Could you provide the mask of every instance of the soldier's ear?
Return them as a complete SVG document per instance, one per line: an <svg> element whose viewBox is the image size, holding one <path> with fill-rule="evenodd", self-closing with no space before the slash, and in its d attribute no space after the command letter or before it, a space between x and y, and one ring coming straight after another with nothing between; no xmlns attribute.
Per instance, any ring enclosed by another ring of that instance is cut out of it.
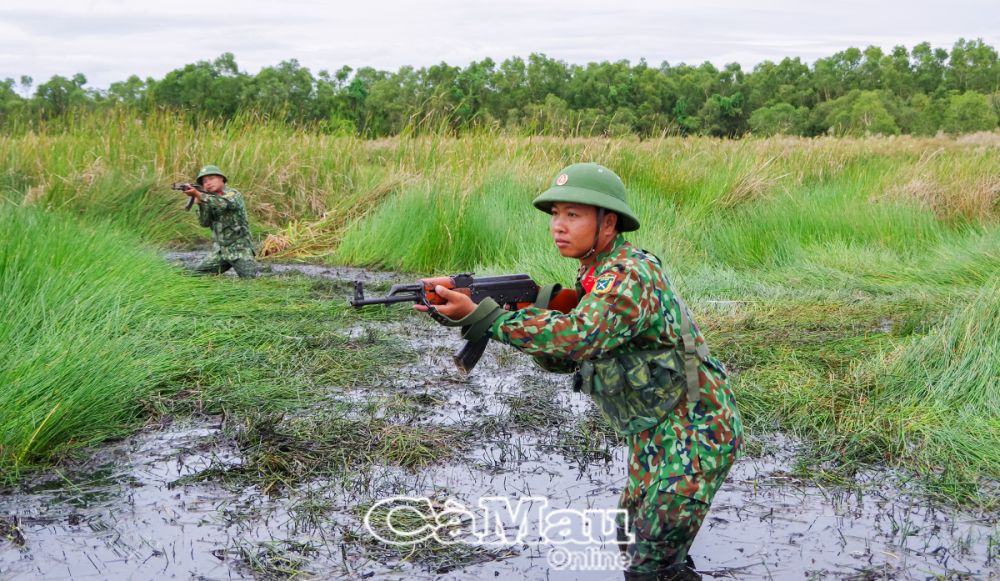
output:
<svg viewBox="0 0 1000 581"><path fill-rule="evenodd" d="M604 224L602 224L602 228L613 229L617 232L618 231L617 227L618 217L617 213L613 212L607 212L604 218Z"/></svg>

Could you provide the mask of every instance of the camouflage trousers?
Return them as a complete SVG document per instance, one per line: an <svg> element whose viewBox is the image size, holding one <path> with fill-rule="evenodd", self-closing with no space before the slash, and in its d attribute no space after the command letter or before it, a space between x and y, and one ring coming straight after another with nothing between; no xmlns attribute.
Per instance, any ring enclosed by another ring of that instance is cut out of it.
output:
<svg viewBox="0 0 1000 581"><path fill-rule="evenodd" d="M637 506L631 503L620 507L628 512L628 530L619 521L618 536L620 549L629 560L630 566L625 575L626 580L659 581L663 580L680 581L694 580L702 578L694 570L688 552L709 510L709 505L694 499L671 493L650 491L645 494ZM632 539L629 543L629 532Z"/></svg>
<svg viewBox="0 0 1000 581"><path fill-rule="evenodd" d="M204 258L198 265L194 267L194 272L202 274L221 274L233 267L240 278L253 278L257 276L258 272L258 265L255 259L251 256L247 257L235 258L231 260L226 260L222 258L221 254L214 252Z"/></svg>
<svg viewBox="0 0 1000 581"><path fill-rule="evenodd" d="M629 449L628 481L618 504L628 518L618 518L619 545L630 563L626 580L675 580L700 579L688 556L688 552L709 510L710 504L729 472L733 459L728 455L714 455L710 449L696 449L692 441L673 438L671 424L665 423L626 438Z"/></svg>

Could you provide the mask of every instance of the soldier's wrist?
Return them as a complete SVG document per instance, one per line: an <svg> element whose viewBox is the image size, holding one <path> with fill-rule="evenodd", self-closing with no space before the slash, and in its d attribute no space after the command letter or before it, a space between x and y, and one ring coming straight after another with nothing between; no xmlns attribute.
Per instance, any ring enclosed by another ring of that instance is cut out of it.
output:
<svg viewBox="0 0 1000 581"><path fill-rule="evenodd" d="M488 297L477 305L476 309L461 319L455 320L448 319L444 324L447 326L457 326L462 328L462 337L468 340L473 341L477 340L488 334L493 322L505 312L502 307L492 299Z"/></svg>

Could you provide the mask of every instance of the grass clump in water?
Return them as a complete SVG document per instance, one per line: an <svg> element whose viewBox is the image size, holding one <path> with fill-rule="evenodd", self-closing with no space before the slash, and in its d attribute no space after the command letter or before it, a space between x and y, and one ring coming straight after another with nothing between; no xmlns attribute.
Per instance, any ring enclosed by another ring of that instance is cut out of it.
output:
<svg viewBox="0 0 1000 581"><path fill-rule="evenodd" d="M1000 467L1000 302L1000 278L994 278L968 303L957 307L926 334L903 343L880 359L866 365L861 374L862 385L867 387L845 418L845 430L862 436L852 443L863 450L882 455L934 476L937 485L947 496L960 498L974 496L981 487L985 490L995 489ZM996 506L998 502L995 495L989 503Z"/></svg>
<svg viewBox="0 0 1000 581"><path fill-rule="evenodd" d="M259 484L264 493L273 493L311 480L341 476L361 465L379 463L411 468L419 468L451 458L460 448L459 443L466 440L465 434L447 427L402 425L380 417L380 403L370 403L366 410L356 410L350 405L325 406L321 409L302 416L292 417L277 413L245 413L227 428L242 457L242 463L234 466L215 466L175 484L218 477L230 482L251 482Z"/></svg>
<svg viewBox="0 0 1000 581"><path fill-rule="evenodd" d="M266 278L251 283L225 278L199 278L184 274L130 236L103 225L87 225L60 214L1 207L0 228L6 233L0 243L0 343L8 346L0 358L0 478L3 483L17 481L23 468L44 463L104 440L124 436L156 414L295 409L313 401L333 385L362 385L379 378L381 369L403 359L406 350L379 338L347 339L337 334L353 317L341 296L328 299L312 296L306 282L292 277Z"/></svg>
<svg viewBox="0 0 1000 581"><path fill-rule="evenodd" d="M739 312L706 318L715 352L731 366L742 413L751 433L765 433L776 429L798 435L811 444L803 465L848 475L867 463L885 463L924 475L928 492L964 502L995 507L989 492L1000 468L1000 429L996 390L989 379L1000 361L990 339L996 306L995 289L984 290L974 300L949 315L945 305L877 297L840 305L743 304Z"/></svg>
<svg viewBox="0 0 1000 581"><path fill-rule="evenodd" d="M427 570L440 574L479 563L499 560L510 554L511 548L491 548L476 542L469 529L470 522L457 519L454 514L441 514L450 509L448 505L436 499L427 499L427 503L383 502L377 505L362 502L351 509L355 516L370 525L370 530L381 538L376 538L366 529L357 536L344 540L361 542L374 554L387 558L419 563ZM447 540L439 543L438 539Z"/></svg>

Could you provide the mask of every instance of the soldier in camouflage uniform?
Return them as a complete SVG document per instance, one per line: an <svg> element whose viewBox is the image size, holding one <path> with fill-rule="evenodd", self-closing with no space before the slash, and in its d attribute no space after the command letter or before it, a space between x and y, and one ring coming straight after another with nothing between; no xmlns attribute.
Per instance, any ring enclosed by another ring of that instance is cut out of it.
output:
<svg viewBox="0 0 1000 581"><path fill-rule="evenodd" d="M629 452L628 480L619 503L629 516L619 523L619 540L631 563L625 579L698 579L687 554L715 496L734 461L742 438L742 425L724 365L710 355L704 338L656 257L627 243L620 233L637 230L640 224L626 203L626 191L619 177L605 167L590 163L569 165L556 178L549 189L534 200L534 206L551 214L550 229L561 255L581 260L576 289L581 299L577 308L566 314L545 308L554 288L544 287L534 307L507 312L489 298L476 305L465 295L439 287L435 290L449 302L435 309L446 318L444 324L462 327L464 338L474 340L485 335L532 355L546 370L575 373L575 387L589 394L625 438Z"/></svg>
<svg viewBox="0 0 1000 581"><path fill-rule="evenodd" d="M233 267L240 277L256 277L258 270L254 247L249 227L245 202L240 192L227 186L227 178L216 165L207 165L200 169L196 182L209 193L202 193L192 188L184 191L190 196L194 197L198 205L199 221L201 225L212 229L213 245L211 253L194 268L196 272L210 274L221 274Z"/></svg>

